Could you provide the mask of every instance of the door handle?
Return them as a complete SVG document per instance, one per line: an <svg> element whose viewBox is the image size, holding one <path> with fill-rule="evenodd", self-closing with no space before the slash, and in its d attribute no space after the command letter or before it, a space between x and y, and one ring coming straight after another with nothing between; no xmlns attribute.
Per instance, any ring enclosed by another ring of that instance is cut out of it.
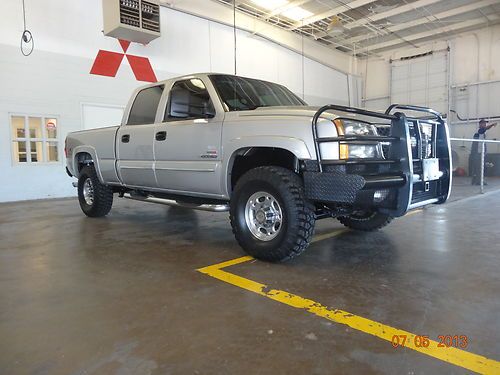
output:
<svg viewBox="0 0 500 375"><path fill-rule="evenodd" d="M167 132L165 131L160 131L156 133L155 138L158 141L162 141L166 140L167 134Z"/></svg>
<svg viewBox="0 0 500 375"><path fill-rule="evenodd" d="M122 135L121 140L124 143L128 143L130 140L130 135L128 134L124 134L126 135Z"/></svg>

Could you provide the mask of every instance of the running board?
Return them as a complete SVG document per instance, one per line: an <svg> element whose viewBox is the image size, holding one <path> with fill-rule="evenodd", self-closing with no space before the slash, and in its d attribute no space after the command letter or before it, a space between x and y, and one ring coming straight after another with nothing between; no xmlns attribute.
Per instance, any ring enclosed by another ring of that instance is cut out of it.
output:
<svg viewBox="0 0 500 375"><path fill-rule="evenodd" d="M160 204L177 207L186 208L204 211L215 212L225 212L229 211L230 207L228 204L202 204L198 205L196 204L179 202L175 200L161 198L149 196L133 195L129 193L125 193L123 196L124 198L134 200L153 203Z"/></svg>

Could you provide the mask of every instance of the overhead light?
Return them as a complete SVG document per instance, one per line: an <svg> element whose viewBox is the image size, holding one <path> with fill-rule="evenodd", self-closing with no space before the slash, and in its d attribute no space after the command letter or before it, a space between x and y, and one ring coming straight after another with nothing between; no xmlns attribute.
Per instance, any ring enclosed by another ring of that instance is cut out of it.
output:
<svg viewBox="0 0 500 375"><path fill-rule="evenodd" d="M305 8L299 7L293 7L295 8L288 9L281 13L282 15L295 21L300 21L313 15L313 13L304 9Z"/></svg>
<svg viewBox="0 0 500 375"><path fill-rule="evenodd" d="M344 31L344 27L339 17L335 16L334 16L328 26L326 30L327 33L330 34L340 34Z"/></svg>
<svg viewBox="0 0 500 375"><path fill-rule="evenodd" d="M268 10L272 10L285 5L288 4L288 0L251 0L251 2L263 8Z"/></svg>

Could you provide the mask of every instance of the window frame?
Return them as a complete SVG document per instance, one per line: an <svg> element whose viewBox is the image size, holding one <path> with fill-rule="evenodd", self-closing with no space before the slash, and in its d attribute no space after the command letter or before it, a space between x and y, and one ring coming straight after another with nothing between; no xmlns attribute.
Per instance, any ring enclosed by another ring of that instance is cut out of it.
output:
<svg viewBox="0 0 500 375"><path fill-rule="evenodd" d="M63 162L63 158L61 153L60 128L60 119L59 115L36 114L32 113L28 113L8 112L9 117L10 151L11 162L12 166L26 166L49 165L61 165ZM29 118L40 118L42 122L42 138L31 138L29 135ZM26 142L26 162L15 161L14 153L15 151L19 154L17 150L14 150L14 142ZM42 161L33 162L31 159L31 142L42 142ZM24 118L24 127L25 137L18 137L17 134L13 134L13 117L20 117ZM48 133L46 127L46 121L50 119L55 119L57 124L55 138L48 138ZM48 157L49 153L48 146L49 143L56 143L58 160L56 161L48 161Z"/></svg>
<svg viewBox="0 0 500 375"><path fill-rule="evenodd" d="M158 113L162 104L162 99L165 93L166 87L165 83L161 82L163 83L158 84L154 84L149 86L143 87L137 90L129 107L128 110L126 108L126 117L123 123L124 126L137 126L150 125L158 122ZM128 124L131 116L133 107L140 93L144 91L156 87L163 87L161 95L157 105L153 123Z"/></svg>
<svg viewBox="0 0 500 375"><path fill-rule="evenodd" d="M171 84L169 89L165 107L161 116L160 122L165 123L170 123L182 121L192 121L202 119L206 119L206 116L198 116L188 117L182 118L170 117L170 109L172 90L177 83L179 83L194 80L192 79L197 79L202 82L208 95L210 103L212 104L212 108L214 109L215 117L217 116L217 110L215 106L215 103L213 99L208 86L206 82L200 77L190 77L188 78L184 78L176 80ZM210 120L214 117L207 119Z"/></svg>

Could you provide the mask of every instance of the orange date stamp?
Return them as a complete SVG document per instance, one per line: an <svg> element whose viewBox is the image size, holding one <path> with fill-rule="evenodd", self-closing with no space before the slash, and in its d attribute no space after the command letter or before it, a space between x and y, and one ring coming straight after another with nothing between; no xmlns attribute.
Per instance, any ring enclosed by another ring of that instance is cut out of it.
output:
<svg viewBox="0 0 500 375"><path fill-rule="evenodd" d="M393 335L391 342L392 346L395 348L407 346L413 344L412 346L419 348L425 348L430 347L431 341L428 335L420 335L412 336L408 337L408 335ZM438 339L436 340L438 348L447 348L452 347L464 349L468 346L468 336L464 335L437 335Z"/></svg>

